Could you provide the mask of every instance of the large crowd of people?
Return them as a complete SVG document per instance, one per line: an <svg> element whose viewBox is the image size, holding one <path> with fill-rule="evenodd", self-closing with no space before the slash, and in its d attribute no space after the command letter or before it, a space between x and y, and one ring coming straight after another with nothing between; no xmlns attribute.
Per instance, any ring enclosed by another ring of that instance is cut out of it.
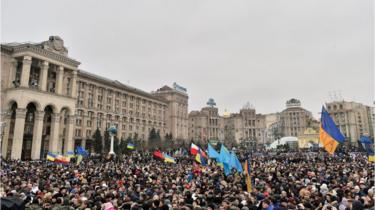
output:
<svg viewBox="0 0 375 210"><path fill-rule="evenodd" d="M21 161L3 160L1 170L1 184L0 195L3 202L13 199L21 202L25 209L50 209L54 210L71 209L90 210L101 209L105 210L122 209L181 209L185 210L196 209L241 209L245 210L258 209L270 210L275 209L299 209L346 210L375 209L374 204L374 165L368 161L366 155L361 153L352 153L338 154L331 156L321 152L258 153L251 155L251 167L252 189L249 193L246 187L245 175L234 170L230 175L225 176L221 167L211 160L206 167L194 163L194 157L188 155L177 158L177 163L165 163L152 157L151 153L140 153L134 152L130 155L119 156L114 159L109 159L98 157L87 157L78 165L74 163L66 164L59 164L47 161ZM244 161L249 154L238 154L240 160Z"/></svg>

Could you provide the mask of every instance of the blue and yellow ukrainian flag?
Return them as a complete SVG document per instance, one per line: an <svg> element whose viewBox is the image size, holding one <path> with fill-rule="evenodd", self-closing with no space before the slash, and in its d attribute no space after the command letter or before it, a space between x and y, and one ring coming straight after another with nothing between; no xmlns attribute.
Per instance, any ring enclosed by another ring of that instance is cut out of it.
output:
<svg viewBox="0 0 375 210"><path fill-rule="evenodd" d="M165 153L163 153L164 158L164 162L175 163L175 158L172 157Z"/></svg>
<svg viewBox="0 0 375 210"><path fill-rule="evenodd" d="M332 155L335 151L339 143L344 143L345 139L345 138L340 131L329 114L323 106L322 109L321 117L320 136L320 141L328 153Z"/></svg>
<svg viewBox="0 0 375 210"><path fill-rule="evenodd" d="M207 162L204 156L201 151L201 150L196 154L195 159L195 160L203 166L206 166L207 164Z"/></svg>
<svg viewBox="0 0 375 210"><path fill-rule="evenodd" d="M127 148L128 149L133 150L135 147L136 146L132 143L128 143Z"/></svg>
<svg viewBox="0 0 375 210"><path fill-rule="evenodd" d="M75 155L73 151L69 151L66 153L66 157L70 158L74 158L75 156Z"/></svg>
<svg viewBox="0 0 375 210"><path fill-rule="evenodd" d="M50 161L54 162L57 156L51 152L48 152L47 155L46 159Z"/></svg>
<svg viewBox="0 0 375 210"><path fill-rule="evenodd" d="M368 161L371 162L375 162L375 153L373 152L369 152L368 155Z"/></svg>

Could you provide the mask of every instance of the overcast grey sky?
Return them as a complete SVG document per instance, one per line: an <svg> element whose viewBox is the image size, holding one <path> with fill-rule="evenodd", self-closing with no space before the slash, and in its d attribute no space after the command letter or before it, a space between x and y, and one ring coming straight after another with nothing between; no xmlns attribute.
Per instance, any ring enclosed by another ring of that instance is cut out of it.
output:
<svg viewBox="0 0 375 210"><path fill-rule="evenodd" d="M300 99L303 106L318 116L322 103L328 101L330 92L340 90L344 99L358 101L371 106L374 96L374 6L372 0L265 0L251 1L188 0L182 1L172 0L94 1L90 0L84 1L69 0L59 1L2 0L1 18L1 42L24 41L40 42L48 39L49 35L58 35L63 39L69 50L69 56L81 62L81 68L99 75L118 80L147 91L155 90L165 84L171 85L174 81L188 89L190 110L201 109L210 97L215 98L221 113L226 108L231 112L237 112L248 100L260 114L284 110L286 100L294 97Z"/></svg>

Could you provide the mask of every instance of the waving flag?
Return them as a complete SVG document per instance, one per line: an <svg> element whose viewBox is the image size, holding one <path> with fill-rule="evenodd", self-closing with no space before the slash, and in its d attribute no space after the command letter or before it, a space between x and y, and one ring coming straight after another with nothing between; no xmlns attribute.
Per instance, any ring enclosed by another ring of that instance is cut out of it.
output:
<svg viewBox="0 0 375 210"><path fill-rule="evenodd" d="M83 147L79 146L77 146L76 151L77 151L77 155L80 155L85 156L89 155L88 151L86 151Z"/></svg>
<svg viewBox="0 0 375 210"><path fill-rule="evenodd" d="M164 160L164 155L159 151L161 150L156 150L155 152L154 150L153 156L160 159Z"/></svg>
<svg viewBox="0 0 375 210"><path fill-rule="evenodd" d="M134 150L135 149L135 145L134 144L129 142L127 145L127 149Z"/></svg>
<svg viewBox="0 0 375 210"><path fill-rule="evenodd" d="M51 152L48 152L47 155L46 159L50 161L54 162L57 156Z"/></svg>
<svg viewBox="0 0 375 210"><path fill-rule="evenodd" d="M361 136L360 139L360 143L365 144L373 144L372 139L371 141L370 137L366 136Z"/></svg>
<svg viewBox="0 0 375 210"><path fill-rule="evenodd" d="M215 159L219 158L219 153L211 146L212 145L208 143L208 156L211 158Z"/></svg>
<svg viewBox="0 0 375 210"><path fill-rule="evenodd" d="M72 151L68 151L66 154L66 156L70 158L74 158L75 156L74 152Z"/></svg>
<svg viewBox="0 0 375 210"><path fill-rule="evenodd" d="M322 109L321 117L320 136L320 142L321 142L323 146L329 154L333 154L339 144L340 143L344 143L345 139L345 138L337 127L333 120L323 106Z"/></svg>
<svg viewBox="0 0 375 210"><path fill-rule="evenodd" d="M231 170L230 163L230 155L228 149L223 145L221 145L221 148L219 158L217 160L218 162L223 164L224 172L226 176L230 174Z"/></svg>
<svg viewBox="0 0 375 210"><path fill-rule="evenodd" d="M165 153L164 154L163 152L164 162L172 163L176 163L175 160L176 159L171 156Z"/></svg>
<svg viewBox="0 0 375 210"><path fill-rule="evenodd" d="M243 169L241 164L234 152L232 150L230 160L230 168L235 168L239 173L243 172Z"/></svg>
<svg viewBox="0 0 375 210"><path fill-rule="evenodd" d="M195 160L203 166L206 166L207 164L207 162L205 158L202 154L202 151L198 151L200 152L196 155Z"/></svg>
<svg viewBox="0 0 375 210"><path fill-rule="evenodd" d="M66 164L70 162L70 158L67 157L62 155L56 155L54 162Z"/></svg>
<svg viewBox="0 0 375 210"><path fill-rule="evenodd" d="M368 161L371 162L375 162L375 153L373 152L369 152L368 155Z"/></svg>
<svg viewBox="0 0 375 210"><path fill-rule="evenodd" d="M250 159L248 159L245 161L244 168L244 172L246 176L246 180L247 190L249 193L252 192L251 174L251 168Z"/></svg>
<svg viewBox="0 0 375 210"><path fill-rule="evenodd" d="M193 143L191 145L190 152L192 155L196 155L198 153L199 149L199 147Z"/></svg>

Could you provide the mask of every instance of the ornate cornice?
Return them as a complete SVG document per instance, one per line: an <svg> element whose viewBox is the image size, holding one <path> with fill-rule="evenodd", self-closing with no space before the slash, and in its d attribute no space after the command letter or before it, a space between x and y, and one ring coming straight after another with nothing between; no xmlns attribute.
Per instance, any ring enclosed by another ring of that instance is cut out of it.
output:
<svg viewBox="0 0 375 210"><path fill-rule="evenodd" d="M22 44L15 46L13 46L1 45L1 49L7 52L12 53L32 52L39 55L64 63L73 66L78 67L80 64L80 62L60 54L41 48L43 46L27 43L26 44Z"/></svg>

